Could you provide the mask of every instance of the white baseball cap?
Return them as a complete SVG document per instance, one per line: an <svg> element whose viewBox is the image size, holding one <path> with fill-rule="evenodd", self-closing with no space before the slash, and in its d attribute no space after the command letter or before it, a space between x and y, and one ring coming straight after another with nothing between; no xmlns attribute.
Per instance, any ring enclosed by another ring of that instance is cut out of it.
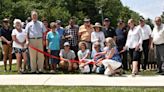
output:
<svg viewBox="0 0 164 92"><path fill-rule="evenodd" d="M70 46L69 42L65 42L64 45L65 46Z"/></svg>

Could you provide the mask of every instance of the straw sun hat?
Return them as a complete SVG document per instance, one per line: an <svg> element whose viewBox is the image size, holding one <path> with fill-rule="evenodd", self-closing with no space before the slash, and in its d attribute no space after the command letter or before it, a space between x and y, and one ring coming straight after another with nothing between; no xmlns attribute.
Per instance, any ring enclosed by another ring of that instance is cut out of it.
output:
<svg viewBox="0 0 164 92"><path fill-rule="evenodd" d="M94 29L96 27L102 28L101 24L98 22L96 22L94 26L93 24Z"/></svg>

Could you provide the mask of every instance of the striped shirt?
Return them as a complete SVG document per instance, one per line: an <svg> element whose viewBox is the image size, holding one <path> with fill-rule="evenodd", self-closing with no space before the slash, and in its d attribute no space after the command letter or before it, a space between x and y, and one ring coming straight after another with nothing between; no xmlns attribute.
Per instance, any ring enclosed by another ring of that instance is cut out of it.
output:
<svg viewBox="0 0 164 92"><path fill-rule="evenodd" d="M46 32L46 28L42 22L40 21L35 21L37 22L32 21L28 23L25 29L25 31L29 34L29 38L36 38L43 37L43 33Z"/></svg>

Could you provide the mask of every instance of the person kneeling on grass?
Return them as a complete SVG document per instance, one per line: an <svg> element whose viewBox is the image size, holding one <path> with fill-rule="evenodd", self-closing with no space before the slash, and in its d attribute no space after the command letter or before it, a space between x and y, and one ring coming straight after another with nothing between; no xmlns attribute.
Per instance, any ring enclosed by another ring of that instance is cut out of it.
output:
<svg viewBox="0 0 164 92"><path fill-rule="evenodd" d="M27 53L26 55L27 51L27 47L28 41L27 34L23 28L22 30L22 26L21 22L22 23L20 19L15 19L13 23L14 23L15 30L14 28L12 32L13 46L14 52L16 56L17 62L17 67L18 73L24 73L25 71L27 59ZM22 68L22 65L22 56L24 60L24 64Z"/></svg>
<svg viewBox="0 0 164 92"><path fill-rule="evenodd" d="M70 72L76 70L78 68L78 64L75 62L71 62L73 61L74 61L74 60L76 56L74 51L72 50L70 50L70 46L69 42L65 42L64 45L64 49L60 50L60 54L59 54L61 61L60 60L60 65L63 70L68 70Z"/></svg>
<svg viewBox="0 0 164 92"><path fill-rule="evenodd" d="M87 43L85 42L80 42L79 45L80 50L78 52L78 57L80 64L79 62L79 66L81 73L90 73L90 69L91 70L89 66L89 65L92 61L90 58L90 51L87 46Z"/></svg>
<svg viewBox="0 0 164 92"><path fill-rule="evenodd" d="M105 55L105 59L103 61L102 59L102 63L105 67L105 71L104 74L108 76L112 76L116 74L117 74L121 75L122 73L122 69L121 56L120 58L119 53L118 51L115 43L113 39L109 37L110 38L106 38L106 47L105 47L103 52L95 54L97 55L95 56L104 55Z"/></svg>
<svg viewBox="0 0 164 92"><path fill-rule="evenodd" d="M58 57L59 57L60 47L60 36L58 32L56 30L56 24L57 23L53 22L50 24L51 30L52 31L48 32L46 39L46 45L48 49L48 52L52 55ZM55 73L56 71L57 64L59 64L60 60L55 58L50 58L50 60L49 61L51 70L50 73Z"/></svg>
<svg viewBox="0 0 164 92"><path fill-rule="evenodd" d="M95 54L102 52L100 43L98 42L97 42L93 44L93 50L91 56L91 57L94 61L94 65L93 66L92 72L95 72L99 74L103 74L105 70L103 63L102 65L102 60L105 58L104 55L95 56L97 55Z"/></svg>

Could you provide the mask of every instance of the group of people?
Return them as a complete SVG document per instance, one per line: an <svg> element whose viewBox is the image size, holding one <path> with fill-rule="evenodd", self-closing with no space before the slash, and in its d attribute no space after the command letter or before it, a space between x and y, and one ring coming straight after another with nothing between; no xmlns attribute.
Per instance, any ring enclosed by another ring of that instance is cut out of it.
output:
<svg viewBox="0 0 164 92"><path fill-rule="evenodd" d="M3 54L4 68L4 72L7 72L7 59L9 59L10 71L12 70L12 52L14 52L16 56L17 62L17 67L18 73L26 73L29 67L32 73L44 73L45 70L50 70L50 73L56 73L56 70L60 68L63 72L64 71L72 72L79 69L81 73L89 73L93 72L103 74L110 76L118 74L118 76L122 74L123 70L128 70L127 52L129 52L132 64L132 75L134 76L138 74L139 70L142 52L144 56L144 61L142 64L142 69L145 70L148 63L148 53L150 48L156 47L157 63L158 73L162 73L162 64L164 61L164 26L161 21L160 17L155 17L155 26L152 32L150 25L145 24L145 18L140 18L138 26L133 19L129 19L127 27L126 24L123 20L118 20L117 27L116 29L110 26L110 20L106 17L103 22L103 26L98 21L92 26L91 21L88 17L84 19L84 24L79 27L76 23L74 18L70 18L68 26L67 25L64 29L61 25L62 21L58 20L49 24L47 20L45 19L41 21L38 20L38 13L35 11L31 11L31 20L29 18L25 26L20 19L14 19L13 24L14 29L12 31L9 27L9 19L3 19L3 26L0 31L0 35L2 42Z"/></svg>

